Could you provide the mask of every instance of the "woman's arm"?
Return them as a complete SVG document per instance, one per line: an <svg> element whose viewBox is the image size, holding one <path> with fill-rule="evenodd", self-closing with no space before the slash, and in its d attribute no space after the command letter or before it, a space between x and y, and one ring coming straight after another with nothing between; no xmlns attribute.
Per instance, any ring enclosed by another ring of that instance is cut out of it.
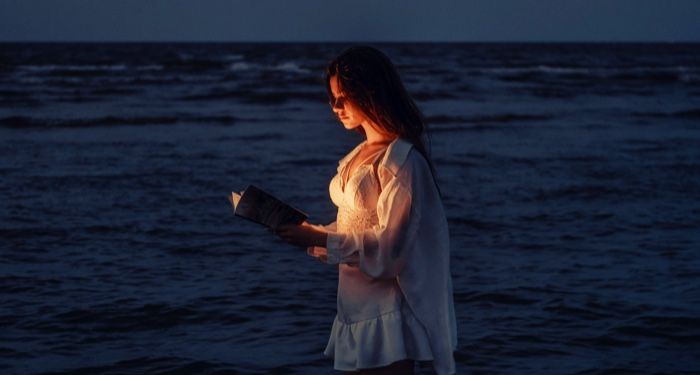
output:
<svg viewBox="0 0 700 375"><path fill-rule="evenodd" d="M320 245L315 245L317 246L312 245L307 247L307 254L316 258L323 262L327 262L327 251L326 247L327 237L326 235L326 240ZM320 229L325 231L326 233L331 232L335 232L337 229L337 225L336 221L326 225L315 225Z"/></svg>
<svg viewBox="0 0 700 375"><path fill-rule="evenodd" d="M306 221L299 225L282 225L274 229L273 232L278 235L284 240L290 244L303 247L316 246L323 246L327 241L327 232L322 226L310 224Z"/></svg>
<svg viewBox="0 0 700 375"><path fill-rule="evenodd" d="M333 232L337 230L337 223L338 222L334 221L333 222L326 225L321 225L322 228L328 231Z"/></svg>

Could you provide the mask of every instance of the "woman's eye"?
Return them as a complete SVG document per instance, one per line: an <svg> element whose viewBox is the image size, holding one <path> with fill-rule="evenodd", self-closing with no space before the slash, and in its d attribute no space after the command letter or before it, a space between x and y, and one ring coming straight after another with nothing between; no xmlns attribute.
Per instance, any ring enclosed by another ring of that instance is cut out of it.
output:
<svg viewBox="0 0 700 375"><path fill-rule="evenodd" d="M345 105L346 99L342 97L337 98L333 99L329 102L332 107L344 107Z"/></svg>

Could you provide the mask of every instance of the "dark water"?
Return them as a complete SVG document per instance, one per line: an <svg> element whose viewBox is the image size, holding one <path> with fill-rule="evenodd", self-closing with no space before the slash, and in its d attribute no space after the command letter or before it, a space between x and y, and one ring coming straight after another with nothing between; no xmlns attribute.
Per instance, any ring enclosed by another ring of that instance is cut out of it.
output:
<svg viewBox="0 0 700 375"><path fill-rule="evenodd" d="M336 270L279 241L263 229L233 217L224 195L253 182L307 210L313 222L331 222L335 212L326 190L338 160L360 140L332 119L321 81L323 65L345 46L325 44L2 44L0 50L0 371L4 374L72 373L329 374L333 364L322 356L335 312ZM433 154L445 200L452 238L452 263L459 328L458 373L463 374L700 374L700 44L396 44L380 46L394 61L433 129Z"/></svg>

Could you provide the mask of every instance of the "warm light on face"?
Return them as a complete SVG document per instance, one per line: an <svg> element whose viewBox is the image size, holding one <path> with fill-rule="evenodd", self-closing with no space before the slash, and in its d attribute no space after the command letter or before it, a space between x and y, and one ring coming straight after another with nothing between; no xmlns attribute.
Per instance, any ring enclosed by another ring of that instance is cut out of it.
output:
<svg viewBox="0 0 700 375"><path fill-rule="evenodd" d="M361 111L349 101L347 97L343 94L338 81L337 76L331 76L329 82L333 98L330 102L333 111L347 130L354 129L361 125L362 123L367 121L367 119Z"/></svg>
<svg viewBox="0 0 700 375"><path fill-rule="evenodd" d="M334 108L343 109L345 106L347 101L347 97L346 99L342 94L339 96L335 96L329 103L333 109Z"/></svg>

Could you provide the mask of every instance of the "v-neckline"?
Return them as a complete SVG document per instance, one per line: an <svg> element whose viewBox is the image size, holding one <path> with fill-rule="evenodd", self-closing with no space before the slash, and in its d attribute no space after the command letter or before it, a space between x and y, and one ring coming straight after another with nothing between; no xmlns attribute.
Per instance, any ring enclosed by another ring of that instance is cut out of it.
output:
<svg viewBox="0 0 700 375"><path fill-rule="evenodd" d="M361 163L356 166L354 170L350 173L349 169L352 163L357 156L366 145L366 140L356 147L351 157L347 161L343 167L340 174L341 190L343 194L346 192L347 186L353 176L358 172L360 168L367 164L366 161L376 157L377 154L387 149L391 143L388 144L384 147L378 149L368 157L364 159Z"/></svg>

